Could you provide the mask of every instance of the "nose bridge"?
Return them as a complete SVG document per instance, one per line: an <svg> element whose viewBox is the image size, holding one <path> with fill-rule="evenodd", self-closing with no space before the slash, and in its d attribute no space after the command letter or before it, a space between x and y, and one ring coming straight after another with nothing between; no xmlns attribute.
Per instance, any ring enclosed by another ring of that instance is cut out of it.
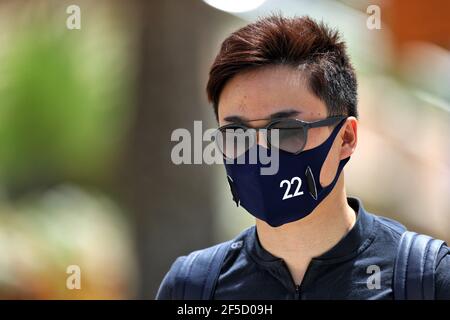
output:
<svg viewBox="0 0 450 320"><path fill-rule="evenodd" d="M251 129L255 130L254 134L254 138L256 138L256 143L263 147L267 148L267 130L265 127L267 124L267 120L263 119L259 120L254 120L256 121L252 123Z"/></svg>
<svg viewBox="0 0 450 320"><path fill-rule="evenodd" d="M257 129L256 136L258 146L259 145L263 147L267 148L267 138L266 140L267 134L267 129Z"/></svg>

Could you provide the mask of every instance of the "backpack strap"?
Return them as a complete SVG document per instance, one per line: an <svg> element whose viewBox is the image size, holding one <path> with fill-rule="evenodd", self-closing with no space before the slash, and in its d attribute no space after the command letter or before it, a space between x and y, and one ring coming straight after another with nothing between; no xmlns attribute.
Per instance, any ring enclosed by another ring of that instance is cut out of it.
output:
<svg viewBox="0 0 450 320"><path fill-rule="evenodd" d="M212 295L219 275L222 264L232 241L228 241L205 249L196 251L195 251L188 255L181 266L176 279L173 293L174 299L187 300L208 300L212 299Z"/></svg>
<svg viewBox="0 0 450 320"><path fill-rule="evenodd" d="M393 284L394 299L399 300L431 300L435 298L435 278L436 262L440 248L444 245L443 241L434 239L428 236L407 231L402 234L394 267Z"/></svg>
<svg viewBox="0 0 450 320"><path fill-rule="evenodd" d="M191 253L184 259L176 276L172 295L173 299L182 300L209 300L213 299L215 289L225 257L230 250L237 250L243 247L244 241L249 233L253 231L254 226L246 229L233 239L202 250L198 250Z"/></svg>

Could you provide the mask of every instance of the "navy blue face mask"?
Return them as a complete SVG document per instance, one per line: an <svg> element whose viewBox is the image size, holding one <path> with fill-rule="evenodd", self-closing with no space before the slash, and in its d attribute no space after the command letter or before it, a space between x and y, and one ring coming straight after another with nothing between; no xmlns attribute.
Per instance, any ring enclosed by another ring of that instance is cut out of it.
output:
<svg viewBox="0 0 450 320"><path fill-rule="evenodd" d="M315 148L301 152L296 155L278 149L279 157L279 165L278 172L272 175L261 175L261 168L268 167L259 161L255 163L242 162L236 160L232 163L225 163L228 180L234 200L238 206L242 205L248 212L257 218L263 220L273 227L277 227L303 218L310 214L325 198L333 189L343 168L350 158L349 157L340 161L336 174L332 182L327 187L322 187L319 180L321 170L338 132L344 123L344 118L334 129L325 142ZM252 148L257 148L256 154L260 154L260 148L265 148L257 144L239 156L248 159L251 152L255 152Z"/></svg>

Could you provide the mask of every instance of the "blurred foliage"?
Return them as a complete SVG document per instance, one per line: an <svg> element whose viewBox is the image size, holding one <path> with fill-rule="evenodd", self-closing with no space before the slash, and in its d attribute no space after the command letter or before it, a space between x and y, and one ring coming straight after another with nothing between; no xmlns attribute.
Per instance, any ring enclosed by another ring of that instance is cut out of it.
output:
<svg viewBox="0 0 450 320"><path fill-rule="evenodd" d="M2 33L0 37L0 192L0 245L0 298L56 299L89 298L127 298L133 295L134 277L136 273L132 237L128 230L129 222L121 210L108 195L108 191L113 189L130 108L127 104L129 91L129 61L126 37L129 30L116 21L113 13L100 5L90 8L86 3L83 18L88 30L67 30L65 22L66 16L64 3L32 1L18 5L12 2L0 3L0 26ZM80 265L82 290L70 290L66 289L67 269L69 265ZM101 192L91 191L98 186Z"/></svg>
<svg viewBox="0 0 450 320"><path fill-rule="evenodd" d="M35 19L25 28L2 30L2 32L11 32L8 43L3 42L0 66L0 137L0 174L1 184L8 189L25 189L36 184L52 183L69 179L103 179L114 164L116 154L127 118L124 100L126 93L126 66L123 57L124 51L122 47L114 45L111 33L92 28L86 33L82 30L69 30L57 19L46 21Z"/></svg>

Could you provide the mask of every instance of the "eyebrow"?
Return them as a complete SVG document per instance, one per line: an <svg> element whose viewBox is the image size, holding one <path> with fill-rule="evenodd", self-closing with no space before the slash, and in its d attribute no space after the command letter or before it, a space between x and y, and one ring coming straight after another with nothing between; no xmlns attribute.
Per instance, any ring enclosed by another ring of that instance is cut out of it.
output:
<svg viewBox="0 0 450 320"><path fill-rule="evenodd" d="M254 119L250 120L240 116L234 115L225 117L223 120L227 122L242 123L243 123L262 120L270 120L284 118L288 118L294 116L295 116L301 113L301 111L290 109L286 109L288 110L283 110L272 114L267 118L258 119Z"/></svg>

